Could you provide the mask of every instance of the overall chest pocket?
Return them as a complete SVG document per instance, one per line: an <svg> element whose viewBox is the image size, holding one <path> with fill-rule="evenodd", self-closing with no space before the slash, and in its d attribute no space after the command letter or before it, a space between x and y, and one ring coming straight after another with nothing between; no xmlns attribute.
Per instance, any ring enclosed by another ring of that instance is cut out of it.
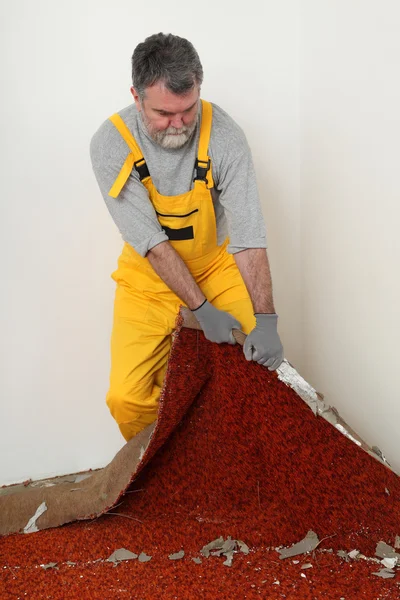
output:
<svg viewBox="0 0 400 600"><path fill-rule="evenodd" d="M185 214L169 214L156 211L157 216L160 223L170 241L186 241L195 239L195 233L194 224L197 220L197 214L200 209L195 209Z"/></svg>

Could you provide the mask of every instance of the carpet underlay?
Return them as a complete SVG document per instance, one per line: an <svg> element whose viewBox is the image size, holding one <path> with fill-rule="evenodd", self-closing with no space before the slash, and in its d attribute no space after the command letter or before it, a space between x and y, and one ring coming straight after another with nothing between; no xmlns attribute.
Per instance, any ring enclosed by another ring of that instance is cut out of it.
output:
<svg viewBox="0 0 400 600"><path fill-rule="evenodd" d="M344 436L327 421L315 415L295 391L278 379L277 373L245 360L240 346L210 344L198 331L182 329L177 336L172 350L156 428L148 436L150 442L143 454L143 443L130 442L122 449L120 461L127 473L114 475L101 489L108 512L99 517L100 509L85 508L86 519L44 530L47 511L37 519L38 532L27 534L15 533L0 538L0 598L106 599L123 598L139 600L165 599L268 598L357 600L361 599L400 598L400 570L389 580L372 575L383 566L370 561L340 559L335 552L357 550L367 557L373 557L379 540L393 546L400 533L400 477ZM224 565L225 556L202 556L202 547L220 536L246 542L250 553L235 553L231 567ZM303 538L312 529L321 541L314 553L281 560L276 547L289 546ZM105 560L119 547L152 557L146 562L131 560L114 564ZM111 498L108 494L113 482L118 481L119 493ZM171 560L169 555L184 550L183 559ZM0 511L10 510L5 499ZM305 562L313 566L302 570Z"/></svg>

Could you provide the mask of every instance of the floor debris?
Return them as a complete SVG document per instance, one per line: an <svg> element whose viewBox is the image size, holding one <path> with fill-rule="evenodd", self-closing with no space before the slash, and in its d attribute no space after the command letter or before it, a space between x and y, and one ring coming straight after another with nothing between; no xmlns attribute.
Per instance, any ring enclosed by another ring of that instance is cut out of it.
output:
<svg viewBox="0 0 400 600"><path fill-rule="evenodd" d="M392 570L390 569L382 569L378 572L373 572L372 574L385 579L394 578L395 574L396 573Z"/></svg>
<svg viewBox="0 0 400 600"><path fill-rule="evenodd" d="M182 550L176 553L170 554L168 558L171 560L179 560L183 558L185 554L184 550Z"/></svg>
<svg viewBox="0 0 400 600"><path fill-rule="evenodd" d="M195 564L202 564L202 562L201 558L197 557L193 557L192 560Z"/></svg>
<svg viewBox="0 0 400 600"><path fill-rule="evenodd" d="M396 536L394 546L395 549L400 549L400 536Z"/></svg>
<svg viewBox="0 0 400 600"><path fill-rule="evenodd" d="M386 558L382 559L381 563L387 568L389 569L393 569L397 566L398 562L398 559L395 557L391 558Z"/></svg>
<svg viewBox="0 0 400 600"><path fill-rule="evenodd" d="M356 559L360 554L360 552L358 550L354 549L348 553L349 558L354 559Z"/></svg>
<svg viewBox="0 0 400 600"><path fill-rule="evenodd" d="M346 551L342 550L338 550L336 555L346 560L346 562L349 562L350 558L349 559L349 555Z"/></svg>
<svg viewBox="0 0 400 600"><path fill-rule="evenodd" d="M225 556L226 560L222 563L228 567L232 566L233 558L234 554L240 552L246 555L249 555L249 547L241 540L232 539L229 535L226 540L221 536L203 547L200 551L201 554L207 558L210 556Z"/></svg>
<svg viewBox="0 0 400 600"><path fill-rule="evenodd" d="M380 541L377 545L375 555L381 558L397 558L398 561L400 561L400 553L397 553L395 549L389 545L382 541Z"/></svg>
<svg viewBox="0 0 400 600"><path fill-rule="evenodd" d="M278 549L280 555L280 559L283 559L313 551L319 544L320 542L316 533L311 530L309 530L305 538L299 542L288 548Z"/></svg>
<svg viewBox="0 0 400 600"><path fill-rule="evenodd" d="M308 569L313 567L314 566L310 563L306 563L302 565L301 568L302 569Z"/></svg>
<svg viewBox="0 0 400 600"><path fill-rule="evenodd" d="M204 546L200 551L203 556L208 557L210 556L210 551L216 549L221 548L224 543L224 539L222 536Z"/></svg>
<svg viewBox="0 0 400 600"><path fill-rule="evenodd" d="M27 524L24 528L24 533L26 534L33 533L39 531L39 530L36 525L36 522L39 517L47 510L47 506L45 502L44 502L40 504L35 513L29 520Z"/></svg>
<svg viewBox="0 0 400 600"><path fill-rule="evenodd" d="M124 548L120 548L113 552L106 560L108 562L112 562L116 567L118 563L123 561L137 559L138 555Z"/></svg>
<svg viewBox="0 0 400 600"><path fill-rule="evenodd" d="M148 556L146 553L142 552L141 553L138 557L138 561L142 563L144 563L150 561L152 558L152 556Z"/></svg>
<svg viewBox="0 0 400 600"><path fill-rule="evenodd" d="M39 565L45 570L50 569L58 569L57 563L55 562L51 562L47 564L43 564Z"/></svg>

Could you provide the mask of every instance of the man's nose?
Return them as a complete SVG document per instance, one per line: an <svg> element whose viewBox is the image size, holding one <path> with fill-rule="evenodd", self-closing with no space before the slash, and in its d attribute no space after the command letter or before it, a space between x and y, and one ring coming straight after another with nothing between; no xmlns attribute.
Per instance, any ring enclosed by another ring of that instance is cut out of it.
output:
<svg viewBox="0 0 400 600"><path fill-rule="evenodd" d="M181 129L183 126L183 122L182 115L175 115L171 121L170 123L172 127L176 128L177 129Z"/></svg>

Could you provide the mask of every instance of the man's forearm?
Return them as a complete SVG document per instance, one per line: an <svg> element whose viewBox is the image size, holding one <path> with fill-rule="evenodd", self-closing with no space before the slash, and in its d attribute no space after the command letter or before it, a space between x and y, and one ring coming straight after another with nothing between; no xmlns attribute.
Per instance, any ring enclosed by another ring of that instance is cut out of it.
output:
<svg viewBox="0 0 400 600"><path fill-rule="evenodd" d="M168 241L166 241L157 245L147 253L147 257L155 271L173 292L191 309L195 309L204 302L205 297L198 286L184 262Z"/></svg>
<svg viewBox="0 0 400 600"><path fill-rule="evenodd" d="M273 302L272 283L268 258L266 250L261 248L251 248L235 253L234 257L252 301L254 313L276 313Z"/></svg>

